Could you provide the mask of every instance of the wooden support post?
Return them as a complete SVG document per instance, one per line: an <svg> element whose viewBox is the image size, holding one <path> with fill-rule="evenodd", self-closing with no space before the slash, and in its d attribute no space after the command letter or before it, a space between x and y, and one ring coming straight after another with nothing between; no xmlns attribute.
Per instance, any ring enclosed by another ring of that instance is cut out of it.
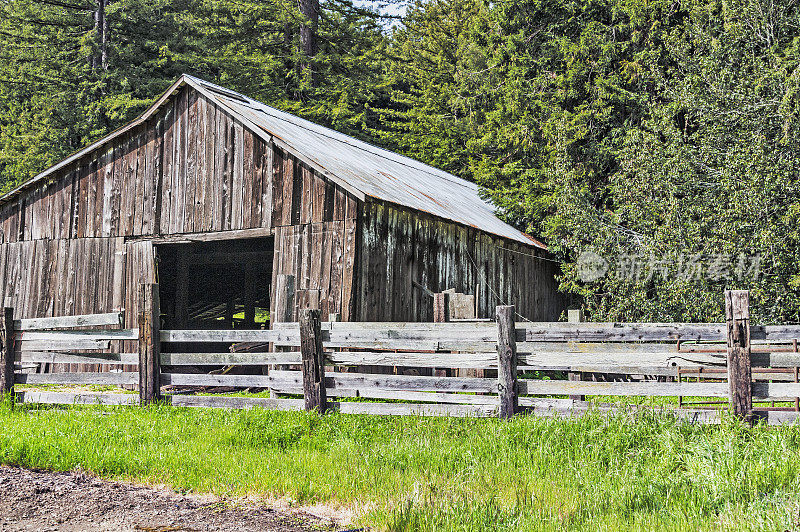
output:
<svg viewBox="0 0 800 532"><path fill-rule="evenodd" d="M139 325L139 382L140 404L144 406L158 400L160 396L160 307L159 284L141 284L138 327Z"/></svg>
<svg viewBox="0 0 800 532"><path fill-rule="evenodd" d="M498 340L497 344L498 360L498 391L500 408L499 413L500 418L509 418L518 412L517 371L517 356L516 347L515 306L499 306L495 308L498 328Z"/></svg>
<svg viewBox="0 0 800 532"><path fill-rule="evenodd" d="M573 323L579 323L584 321L584 316L583 309L570 309L568 312L568 322ZM568 372L568 381L582 381L582 374L579 372ZM585 401L585 395L570 395L569 399L576 401Z"/></svg>
<svg viewBox="0 0 800 532"><path fill-rule="evenodd" d="M750 330L749 315L749 291L725 290L725 302L727 329L727 355L730 404L734 415L750 421L752 417L752 394Z"/></svg>
<svg viewBox="0 0 800 532"><path fill-rule="evenodd" d="M435 293L433 298L434 320L435 323L450 322L450 293L446 292L441 292L439 293ZM439 377L444 377L448 376L448 370L444 368L433 368L433 375Z"/></svg>
<svg viewBox="0 0 800 532"><path fill-rule="evenodd" d="M320 311L313 309L302 309L300 317L301 351L302 363L303 389L306 410L324 413L327 407L324 368L324 354L322 344L322 340L320 316Z"/></svg>
<svg viewBox="0 0 800 532"><path fill-rule="evenodd" d="M14 360L13 341L14 333L13 308L4 306L2 319L0 322L0 396L6 393L12 392L15 380L14 373Z"/></svg>
<svg viewBox="0 0 800 532"><path fill-rule="evenodd" d="M434 298L433 302L434 306L434 322L440 323L441 322L450 322L450 293L444 292L434 294Z"/></svg>

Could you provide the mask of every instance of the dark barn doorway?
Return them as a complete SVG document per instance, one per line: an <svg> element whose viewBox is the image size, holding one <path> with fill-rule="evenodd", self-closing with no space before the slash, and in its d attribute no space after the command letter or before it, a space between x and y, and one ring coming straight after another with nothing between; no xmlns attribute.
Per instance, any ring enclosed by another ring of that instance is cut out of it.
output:
<svg viewBox="0 0 800 532"><path fill-rule="evenodd" d="M157 268L162 310L162 327L173 329L254 329L269 328L269 315L274 245L274 237L204 242L162 244L157 246Z"/></svg>

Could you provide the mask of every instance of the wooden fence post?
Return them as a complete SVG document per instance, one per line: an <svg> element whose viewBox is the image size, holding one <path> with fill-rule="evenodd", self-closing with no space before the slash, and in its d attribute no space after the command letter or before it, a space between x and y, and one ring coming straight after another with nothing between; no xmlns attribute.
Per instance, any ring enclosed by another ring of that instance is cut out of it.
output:
<svg viewBox="0 0 800 532"><path fill-rule="evenodd" d="M750 332L749 313L749 292L741 290L725 290L725 302L727 329L727 356L730 404L734 415L750 421L752 418L752 393Z"/></svg>
<svg viewBox="0 0 800 532"><path fill-rule="evenodd" d="M159 285L152 283L140 285L140 303L138 324L139 328L139 388L140 404L144 406L158 400L160 396L160 308Z"/></svg>
<svg viewBox="0 0 800 532"><path fill-rule="evenodd" d="M433 294L433 321L436 323L450 322L450 293L446 292L441 292ZM448 377L448 369L444 368L433 368L432 372L434 376L441 377Z"/></svg>
<svg viewBox="0 0 800 532"><path fill-rule="evenodd" d="M568 312L568 322L573 323L579 323L584 321L584 314L582 309L570 309ZM582 381L582 374L579 372L574 372L570 371L568 374L568 381ZM568 399L579 401L584 401L586 396L582 395L570 395Z"/></svg>
<svg viewBox="0 0 800 532"><path fill-rule="evenodd" d="M13 308L4 306L2 319L0 322L0 395L13 391L15 379L14 374L14 362L13 339L14 333Z"/></svg>
<svg viewBox="0 0 800 532"><path fill-rule="evenodd" d="M450 293L446 292L442 292L440 293L435 293L433 302L434 308L434 322L440 323L441 322L450 322Z"/></svg>
<svg viewBox="0 0 800 532"><path fill-rule="evenodd" d="M302 361L303 389L306 410L324 413L327 408L324 367L324 356L321 330L320 311L313 309L302 309L300 316L301 353Z"/></svg>
<svg viewBox="0 0 800 532"><path fill-rule="evenodd" d="M515 314L515 306L496 306L496 315L498 330L497 350L498 354L498 376L499 414L500 418L509 418L518 412L517 369L516 334L514 314Z"/></svg>

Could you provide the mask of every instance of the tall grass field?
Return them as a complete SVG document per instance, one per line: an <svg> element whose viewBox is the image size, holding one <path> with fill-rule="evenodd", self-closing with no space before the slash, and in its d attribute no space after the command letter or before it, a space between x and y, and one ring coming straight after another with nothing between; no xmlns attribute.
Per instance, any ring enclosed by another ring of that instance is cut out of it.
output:
<svg viewBox="0 0 800 532"><path fill-rule="evenodd" d="M721 426L694 426L663 414L627 416L589 415L581 418L557 419L520 416L514 420L324 415L261 410L231 411L154 406L146 408L114 407L81 407L37 408L14 405L7 398L0 407L0 463L64 471L80 467L106 478L165 484L179 491L210 492L223 497L258 496L288 500L297 505L321 504L354 511L356 525L382 530L464 531L508 530L800 530L800 429L792 427L749 427L727 418Z"/></svg>

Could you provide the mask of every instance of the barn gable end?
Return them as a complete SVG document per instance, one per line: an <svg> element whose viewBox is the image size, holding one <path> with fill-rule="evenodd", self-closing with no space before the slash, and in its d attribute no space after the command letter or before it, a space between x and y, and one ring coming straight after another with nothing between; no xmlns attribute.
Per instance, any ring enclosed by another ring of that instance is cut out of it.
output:
<svg viewBox="0 0 800 532"><path fill-rule="evenodd" d="M350 305L341 306L344 280L352 278L352 265L343 260L348 231L353 242L358 200L290 154L253 133L238 120L191 87L184 85L146 121L92 150L42 180L21 190L0 206L0 296L6 304L15 307L18 318L126 310L130 327L135 325L137 306L135 287L141 282L155 281L153 242L185 238L261 236L274 235L280 244L274 254L273 277L282 272L298 276L298 297L325 304L331 311L347 314ZM303 251L321 249L328 264L325 279L307 280L311 270L321 270Z"/></svg>

